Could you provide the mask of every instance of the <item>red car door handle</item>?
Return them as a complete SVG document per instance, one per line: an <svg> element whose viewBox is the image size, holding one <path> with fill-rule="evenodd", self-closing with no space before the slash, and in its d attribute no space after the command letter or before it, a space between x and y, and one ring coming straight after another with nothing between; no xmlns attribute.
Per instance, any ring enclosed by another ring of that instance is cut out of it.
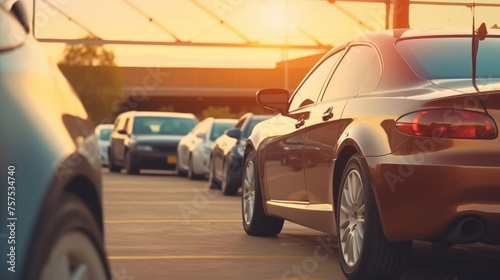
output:
<svg viewBox="0 0 500 280"><path fill-rule="evenodd" d="M333 107L329 107L327 110L322 116L323 121L326 121L330 119L334 116L333 111Z"/></svg>

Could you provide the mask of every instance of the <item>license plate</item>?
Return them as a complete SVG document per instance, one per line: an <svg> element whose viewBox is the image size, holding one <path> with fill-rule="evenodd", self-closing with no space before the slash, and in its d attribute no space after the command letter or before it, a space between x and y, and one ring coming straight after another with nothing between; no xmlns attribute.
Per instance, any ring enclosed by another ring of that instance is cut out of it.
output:
<svg viewBox="0 0 500 280"><path fill-rule="evenodd" d="M177 164L177 156L167 156L167 163L170 164Z"/></svg>

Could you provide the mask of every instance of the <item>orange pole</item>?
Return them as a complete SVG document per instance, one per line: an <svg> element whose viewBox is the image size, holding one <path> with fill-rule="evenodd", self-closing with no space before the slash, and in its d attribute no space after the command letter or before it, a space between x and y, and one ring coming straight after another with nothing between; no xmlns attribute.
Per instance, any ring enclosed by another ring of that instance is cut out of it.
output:
<svg viewBox="0 0 500 280"><path fill-rule="evenodd" d="M397 28L408 28L410 27L409 22L409 12L410 0L392 0L391 14L392 16L392 28L396 29Z"/></svg>

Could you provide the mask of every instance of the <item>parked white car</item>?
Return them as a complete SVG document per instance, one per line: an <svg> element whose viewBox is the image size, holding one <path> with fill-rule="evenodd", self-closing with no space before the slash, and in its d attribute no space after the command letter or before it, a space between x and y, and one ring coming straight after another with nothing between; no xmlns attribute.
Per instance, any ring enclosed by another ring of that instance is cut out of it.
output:
<svg viewBox="0 0 500 280"><path fill-rule="evenodd" d="M114 128L114 124L101 124L96 126L95 131L96 138L98 139L98 143L99 147L101 162L103 166L107 166L109 164L108 151L110 144L110 137L111 133Z"/></svg>
<svg viewBox="0 0 500 280"><path fill-rule="evenodd" d="M178 155L177 172L178 176L183 177L187 176L190 179L202 179L209 173L210 167L210 155L213 142L228 129L235 125L237 121L236 119L216 119L209 117L204 120L194 127L189 134L182 138L179 143L177 151Z"/></svg>

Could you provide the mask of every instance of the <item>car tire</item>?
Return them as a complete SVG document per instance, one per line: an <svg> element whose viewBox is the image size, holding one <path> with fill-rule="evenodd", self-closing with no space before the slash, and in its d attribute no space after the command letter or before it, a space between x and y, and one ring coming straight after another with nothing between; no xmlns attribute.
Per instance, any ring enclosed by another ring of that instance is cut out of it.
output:
<svg viewBox="0 0 500 280"><path fill-rule="evenodd" d="M29 257L25 265L24 273L21 279L36 279L43 280L80 278L102 280L111 279L103 242L102 232L90 210L80 198L72 194L65 194L55 204L49 205L50 209L42 212L40 222L31 246Z"/></svg>
<svg viewBox="0 0 500 280"><path fill-rule="evenodd" d="M220 184L220 183L215 177L214 160L212 157L211 161L209 171L208 185L209 189L221 189Z"/></svg>
<svg viewBox="0 0 500 280"><path fill-rule="evenodd" d="M337 207L337 231L340 263L345 277L352 280L373 279L398 279L402 273L411 249L411 242L401 242L397 243L388 241L383 231L373 190L370 179L368 167L360 155L354 154L349 160L343 173L339 193Z"/></svg>
<svg viewBox="0 0 500 280"><path fill-rule="evenodd" d="M130 152L127 151L125 155L125 169L127 174L131 174L131 175L135 174L139 174L140 170L137 166L132 160L132 158Z"/></svg>
<svg viewBox="0 0 500 280"><path fill-rule="evenodd" d="M179 165L179 163L177 163L176 168L176 173L178 177L186 177L188 176L188 172L184 170L181 169Z"/></svg>
<svg viewBox="0 0 500 280"><path fill-rule="evenodd" d="M223 167L224 178L221 184L221 190L223 195L230 196L235 196L237 195L240 184L236 184L232 182L231 177L229 173L227 161L225 161Z"/></svg>
<svg viewBox="0 0 500 280"><path fill-rule="evenodd" d="M262 194L259 175L259 169L257 165L256 155L254 151L251 151L245 159L243 174L242 210L243 226L246 233L252 236L266 236L270 237L275 236L281 232L284 223L283 219L275 217L267 216L264 209Z"/></svg>
<svg viewBox="0 0 500 280"><path fill-rule="evenodd" d="M188 179L193 180L199 180L203 178L205 176L197 174L194 172L193 161L192 156L189 156L188 167L187 175Z"/></svg>
<svg viewBox="0 0 500 280"><path fill-rule="evenodd" d="M109 161L108 168L110 172L119 172L121 171L121 167L115 164L114 159L111 152L112 151L108 151L108 159Z"/></svg>

